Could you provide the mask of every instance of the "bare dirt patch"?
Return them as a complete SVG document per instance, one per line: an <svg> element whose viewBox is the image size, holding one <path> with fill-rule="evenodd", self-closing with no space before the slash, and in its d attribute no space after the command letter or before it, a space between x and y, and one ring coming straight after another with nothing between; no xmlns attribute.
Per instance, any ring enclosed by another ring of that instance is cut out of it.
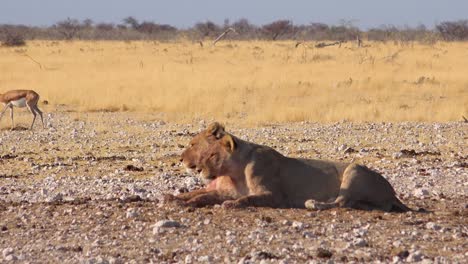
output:
<svg viewBox="0 0 468 264"><path fill-rule="evenodd" d="M122 263L127 261L164 263L183 262L265 262L350 261L409 261L463 262L467 258L468 216L467 125L461 122L443 123L347 123L320 124L307 122L269 125L249 128L228 124L227 129L241 138L274 147L280 152L291 156L351 161L358 161L380 172L392 183L401 199L413 209L423 208L430 212L411 212L403 214L336 209L325 211L310 211L298 209L249 208L227 211L217 206L197 209L162 203L162 193L175 194L203 186L197 178L185 173L179 162L179 154L192 135L200 129L200 121L189 124L164 123L152 117L149 121L137 119L133 113L85 113L92 118L69 117L69 113L59 112L48 116L49 128L30 131L0 131L0 260L38 263L51 262Z"/></svg>

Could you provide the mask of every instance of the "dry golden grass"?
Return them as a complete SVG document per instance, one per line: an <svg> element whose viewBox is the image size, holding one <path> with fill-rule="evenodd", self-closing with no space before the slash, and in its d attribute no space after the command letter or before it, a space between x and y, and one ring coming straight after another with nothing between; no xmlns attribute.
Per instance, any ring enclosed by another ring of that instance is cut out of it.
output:
<svg viewBox="0 0 468 264"><path fill-rule="evenodd" d="M443 121L460 120L462 115L468 116L468 43L439 43L435 45L406 45L370 43L370 47L357 49L353 44L316 49L312 43L295 48L295 42L221 42L215 47L188 42L170 43L146 42L69 42L31 41L25 48L0 48L0 92L12 89L34 89L53 105L64 104L81 111L95 111L99 110L116 111L163 112L166 119L174 121L188 121L194 118L215 119L226 121L241 121L252 124L268 122L300 121L305 120L324 122L338 121L345 119L353 121Z"/></svg>

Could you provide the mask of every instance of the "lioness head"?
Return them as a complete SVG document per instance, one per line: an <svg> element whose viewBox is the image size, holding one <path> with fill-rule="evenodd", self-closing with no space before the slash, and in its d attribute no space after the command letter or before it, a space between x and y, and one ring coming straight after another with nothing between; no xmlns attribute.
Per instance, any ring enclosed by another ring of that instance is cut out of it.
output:
<svg viewBox="0 0 468 264"><path fill-rule="evenodd" d="M224 126L217 122L214 122L208 126L208 128L204 130L199 133L190 141L189 146L185 149L181 155L181 160L188 173L195 174L197 173L197 167L201 158L201 153L207 150L210 145L222 138L225 134Z"/></svg>
<svg viewBox="0 0 468 264"><path fill-rule="evenodd" d="M200 157L199 164L200 174L201 178L209 181L214 179L220 175L229 175L232 169L233 165L232 156L236 148L236 143L233 137L229 134L225 134L222 138L217 141L210 144L206 150L202 152Z"/></svg>

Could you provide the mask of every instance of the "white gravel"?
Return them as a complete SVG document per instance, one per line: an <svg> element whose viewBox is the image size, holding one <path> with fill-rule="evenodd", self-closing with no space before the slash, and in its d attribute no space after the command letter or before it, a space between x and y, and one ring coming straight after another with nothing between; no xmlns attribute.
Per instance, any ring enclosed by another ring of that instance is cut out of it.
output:
<svg viewBox="0 0 468 264"><path fill-rule="evenodd" d="M155 262L160 263L216 263L225 262L248 263L319 263L380 261L384 263L393 262L466 262L466 251L468 195L468 124L459 122L439 123L347 123L322 124L306 122L286 124L272 124L250 128L227 124L227 130L244 139L273 147L285 155L300 157L360 162L382 173L394 187L399 197L412 208L424 208L434 213L418 213L396 214L342 210L315 212L293 209L247 209L228 212L218 206L202 209L183 208L162 203L162 193L174 194L202 187L199 178L187 174L180 165L179 155L194 133L209 122L197 121L192 124L176 124L162 121L152 116L141 119L130 113L60 113L48 114L48 129L37 129L33 132L0 130L0 262L129 263Z"/></svg>

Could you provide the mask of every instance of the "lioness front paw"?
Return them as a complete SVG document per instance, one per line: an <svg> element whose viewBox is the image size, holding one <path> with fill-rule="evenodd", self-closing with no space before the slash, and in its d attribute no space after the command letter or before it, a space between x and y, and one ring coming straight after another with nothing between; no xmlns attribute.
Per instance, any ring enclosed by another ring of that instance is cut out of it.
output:
<svg viewBox="0 0 468 264"><path fill-rule="evenodd" d="M224 201L221 206L224 210L225 209L242 208L243 207L238 201L232 200L227 200L229 201Z"/></svg>
<svg viewBox="0 0 468 264"><path fill-rule="evenodd" d="M201 208L199 207L204 207L208 205L209 205L206 201L202 199L192 198L184 203L185 206L194 207Z"/></svg>
<svg viewBox="0 0 468 264"><path fill-rule="evenodd" d="M163 201L165 202L172 201L177 199L177 197L171 194L163 194Z"/></svg>
<svg viewBox="0 0 468 264"><path fill-rule="evenodd" d="M170 203L175 203L179 205L181 205L183 204L183 200L178 197L171 194L164 194L163 196L163 200L165 204Z"/></svg>
<svg viewBox="0 0 468 264"><path fill-rule="evenodd" d="M310 199L305 202L305 205L306 209L315 210L326 210L335 207L334 204L320 202Z"/></svg>

